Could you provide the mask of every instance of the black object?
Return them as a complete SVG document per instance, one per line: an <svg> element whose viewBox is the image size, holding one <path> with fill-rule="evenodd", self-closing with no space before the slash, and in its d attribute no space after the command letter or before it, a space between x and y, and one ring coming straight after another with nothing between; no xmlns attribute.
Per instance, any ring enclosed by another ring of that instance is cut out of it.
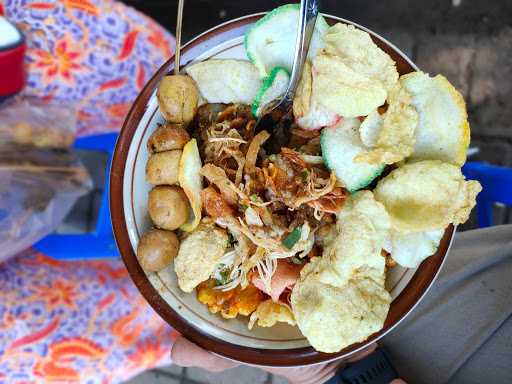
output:
<svg viewBox="0 0 512 384"><path fill-rule="evenodd" d="M363 359L345 366L331 379L324 384L388 384L394 379L399 378L398 374L385 351L379 347L372 353Z"/></svg>

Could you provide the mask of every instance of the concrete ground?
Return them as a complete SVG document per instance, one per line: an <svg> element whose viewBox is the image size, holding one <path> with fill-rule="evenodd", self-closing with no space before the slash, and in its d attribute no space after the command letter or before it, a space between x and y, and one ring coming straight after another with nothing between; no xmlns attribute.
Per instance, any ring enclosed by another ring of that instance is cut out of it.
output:
<svg viewBox="0 0 512 384"><path fill-rule="evenodd" d="M485 1L467 0L420 0L412 2L407 0L381 1L363 0L356 2L348 0L323 0L321 11L355 21L370 28L383 35L400 48L423 70L432 74L442 73L462 92L466 100L472 131L472 145L480 150L471 160L488 162L496 165L512 166L512 54L512 0L489 0ZM201 384L218 383L257 384L286 383L283 379L272 376L256 368L243 367L233 369L221 374L211 374L199 369L183 369L173 366L162 369L158 369L146 372L129 381L130 384L140 383ZM255 2L228 0L219 1L205 0L190 0L185 3L184 42L199 33L217 24L242 15L271 9L284 2L263 0ZM64 232L91 230L101 193L101 180L97 180L95 193L82 199L77 208L60 230ZM170 30L174 30L177 0L127 0L126 2L153 17ZM512 221L510 210L497 206L497 223ZM95 163L99 160L87 155L91 169L102 169ZM467 229L476 226L473 218L461 229ZM84 225L83 216L89 217Z"/></svg>

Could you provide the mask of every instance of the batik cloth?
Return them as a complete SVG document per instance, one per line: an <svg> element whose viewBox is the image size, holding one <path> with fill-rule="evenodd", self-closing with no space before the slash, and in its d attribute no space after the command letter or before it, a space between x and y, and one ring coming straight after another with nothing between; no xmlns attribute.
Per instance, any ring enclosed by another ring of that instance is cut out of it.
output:
<svg viewBox="0 0 512 384"><path fill-rule="evenodd" d="M120 259L89 262L58 261L31 249L0 266L0 383L114 383L123 381L144 370L169 362L169 351L176 334L151 308L137 291ZM74 103L78 111L78 135L119 130L130 105L151 75L173 53L174 39L163 28L146 16L120 3L108 0L73 0L51 1L0 0L0 12L24 33L27 41L27 86L23 94L62 102L63 109Z"/></svg>

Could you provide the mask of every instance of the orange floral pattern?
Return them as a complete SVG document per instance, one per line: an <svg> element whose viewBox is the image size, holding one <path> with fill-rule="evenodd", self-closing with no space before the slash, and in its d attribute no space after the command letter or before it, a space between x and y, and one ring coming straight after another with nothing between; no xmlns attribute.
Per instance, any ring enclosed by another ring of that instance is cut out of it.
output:
<svg viewBox="0 0 512 384"><path fill-rule="evenodd" d="M138 344L137 348L128 358L132 367L138 367L142 366L151 367L156 366L168 352L168 349L164 347L160 344L155 341L149 340Z"/></svg>
<svg viewBox="0 0 512 384"><path fill-rule="evenodd" d="M31 58L30 71L41 74L41 81L43 86L47 86L54 81L60 81L69 86L75 85L75 77L76 73L81 72L88 71L88 69L83 63L87 53L69 34L66 34L55 42L54 47L51 51L36 48L28 50L28 54Z"/></svg>
<svg viewBox="0 0 512 384"><path fill-rule="evenodd" d="M76 301L81 297L75 289L75 285L58 278L55 281L51 282L49 286L42 286L36 285L33 289L31 300L40 301L44 302L46 306L46 310L50 312L61 306L64 306L71 310L77 310Z"/></svg>

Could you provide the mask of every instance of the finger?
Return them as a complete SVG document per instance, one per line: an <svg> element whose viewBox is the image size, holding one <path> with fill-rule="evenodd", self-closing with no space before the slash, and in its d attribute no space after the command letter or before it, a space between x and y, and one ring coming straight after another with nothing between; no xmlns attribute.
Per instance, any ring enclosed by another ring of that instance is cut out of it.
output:
<svg viewBox="0 0 512 384"><path fill-rule="evenodd" d="M360 360L374 352L377 347L377 343L374 343L362 350L354 354L353 356L349 357L346 361L350 363L353 363L359 360Z"/></svg>
<svg viewBox="0 0 512 384"><path fill-rule="evenodd" d="M392 380L389 384L407 384L404 380L400 379L396 379Z"/></svg>
<svg viewBox="0 0 512 384"><path fill-rule="evenodd" d="M239 365L238 363L222 358L211 353L190 342L182 336L179 336L173 345L171 351L171 360L178 365L185 367L198 367L203 368L212 372L219 372Z"/></svg>

